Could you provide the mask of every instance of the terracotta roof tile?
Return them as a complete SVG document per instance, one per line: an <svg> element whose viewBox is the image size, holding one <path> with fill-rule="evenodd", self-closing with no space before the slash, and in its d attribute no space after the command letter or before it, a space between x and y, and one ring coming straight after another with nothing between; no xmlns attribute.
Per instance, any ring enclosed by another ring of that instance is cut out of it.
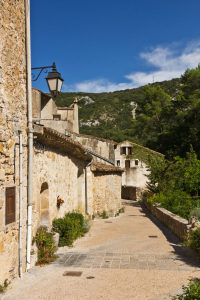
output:
<svg viewBox="0 0 200 300"><path fill-rule="evenodd" d="M57 107L58 110L74 110L74 108L70 107Z"/></svg>
<svg viewBox="0 0 200 300"><path fill-rule="evenodd" d="M95 171L104 172L119 172L121 173L125 171L125 170L119 167L114 166L112 165L108 165L100 163L95 163L97 162L93 163L92 164L91 169L94 173Z"/></svg>
<svg viewBox="0 0 200 300"><path fill-rule="evenodd" d="M110 143L114 145L116 145L119 143L112 141L114 140L109 140L101 138L88 135L80 134L74 132L69 130L69 131L71 134L75 134L77 136L89 138L99 140L101 141Z"/></svg>
<svg viewBox="0 0 200 300"><path fill-rule="evenodd" d="M87 152L85 148L79 143L75 141L63 134L51 128L43 126L35 125L34 126L34 141L37 141L47 146L54 148L66 153L69 153L77 157L86 161L91 160L91 155L85 153Z"/></svg>

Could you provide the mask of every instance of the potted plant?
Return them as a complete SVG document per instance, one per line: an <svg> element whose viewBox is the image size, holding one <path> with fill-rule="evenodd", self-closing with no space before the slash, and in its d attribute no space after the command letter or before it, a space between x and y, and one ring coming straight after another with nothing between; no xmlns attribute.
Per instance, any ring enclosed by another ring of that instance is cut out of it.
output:
<svg viewBox="0 0 200 300"><path fill-rule="evenodd" d="M61 198L60 197L59 195L57 198L57 207L60 208L60 207L64 202L65 201Z"/></svg>

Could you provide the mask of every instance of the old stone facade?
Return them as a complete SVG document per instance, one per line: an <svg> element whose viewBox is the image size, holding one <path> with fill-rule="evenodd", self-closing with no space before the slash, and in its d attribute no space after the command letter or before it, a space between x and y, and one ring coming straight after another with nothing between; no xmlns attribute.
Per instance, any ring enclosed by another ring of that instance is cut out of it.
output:
<svg viewBox="0 0 200 300"><path fill-rule="evenodd" d="M87 213L91 216L100 213L104 210L110 214L115 214L118 210L120 206L121 196L121 175L123 171L121 168L106 164L103 160L99 163L95 163L91 154L88 158L86 149L79 143L49 128L36 125L34 127L35 144L34 169L34 200L34 210L36 204L35 216L36 224L35 229L41 224L41 198L41 187L45 184L52 198L48 205L49 209L47 226L51 226L53 218L59 216L63 216L64 212L77 209L83 214ZM56 210L55 204L58 195L66 201L62 206L62 210ZM77 146L83 152L81 157L77 150ZM87 174L85 168L89 163L93 163L87 170ZM87 187L87 200L85 193ZM86 200L88 212L86 211Z"/></svg>
<svg viewBox="0 0 200 300"><path fill-rule="evenodd" d="M74 108L57 108L51 97L36 89L32 90L33 103L32 107L34 126L33 169L28 169L27 108L27 77L26 54L26 38L25 5L26 1L22 0L0 0L0 118L0 285L7 279L12 279L19 276L19 217L20 207L19 196L20 192L19 171L19 134L22 135L23 150L22 159L22 218L21 251L22 272L25 272L27 265L34 262L35 258L32 257L32 261L27 261L27 230L31 228L31 237L35 236L37 230L40 225L46 225L50 228L55 217L62 217L67 212L77 209L82 213L92 215L103 210L114 213L120 207L121 189L121 174L123 170L114 166L114 142L87 136L79 136L78 117L78 101L74 101ZM33 203L29 203L31 196L27 194L27 178L31 178L29 174L33 174L33 184L28 191L33 191ZM33 208L31 217L32 227L27 226L27 203ZM65 202L57 208L57 199L59 195ZM94 152L93 156L90 152Z"/></svg>
<svg viewBox="0 0 200 300"><path fill-rule="evenodd" d="M125 141L118 144L115 151L115 162L116 166L120 166L121 168L125 168L125 171L122 176L122 198L128 199L137 200L141 199L142 192L145 190L146 186L147 179L146 175L150 174L149 173L148 169L145 163L137 158L136 156L133 160L132 158L131 160L127 158L127 155L132 155L132 148L134 147L134 143L127 141ZM151 151L150 149L147 150Z"/></svg>
<svg viewBox="0 0 200 300"><path fill-rule="evenodd" d="M99 213L100 215L104 210L109 216L114 217L121 206L121 175L123 171L122 169L117 167L104 165L99 163L92 164L93 182L93 214L95 215Z"/></svg>
<svg viewBox="0 0 200 300"><path fill-rule="evenodd" d="M26 85L26 73L25 18L25 0L11 0L6 1L2 0L0 2L0 94L0 285L6 278L11 279L18 276L19 256L18 242L19 238L19 145L19 130L21 130L23 139L23 144L27 145L27 114ZM26 209L27 197L27 147L23 146L23 178L22 182L23 202L23 206L22 211L23 215L22 222L22 266L24 272L26 264L26 219L27 213ZM14 207L13 223L7 224L6 212L9 208L8 188L13 187L15 192Z"/></svg>
<svg viewBox="0 0 200 300"><path fill-rule="evenodd" d="M70 133L72 139L78 142L82 145L87 149L90 150L101 157L95 156L94 157L94 161L97 162L102 162L102 157L103 157L110 161L108 164L112 163L115 164L115 148L117 144L117 143L113 141L100 138L92 136L90 136L82 134L78 134L74 132L69 132L69 135ZM106 161L103 162L106 163Z"/></svg>
<svg viewBox="0 0 200 300"><path fill-rule="evenodd" d="M67 134L69 130L79 134L78 117L78 101L75 99L73 108L69 107L57 107L51 96L35 88L32 88L32 101L33 121L35 122L58 131L64 134Z"/></svg>

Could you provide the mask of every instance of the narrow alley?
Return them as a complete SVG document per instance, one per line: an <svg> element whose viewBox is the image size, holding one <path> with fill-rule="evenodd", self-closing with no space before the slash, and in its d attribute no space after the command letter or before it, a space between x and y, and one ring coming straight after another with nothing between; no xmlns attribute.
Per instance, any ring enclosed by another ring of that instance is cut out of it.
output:
<svg viewBox="0 0 200 300"><path fill-rule="evenodd" d="M72 300L87 299L143 299L171 299L166 295L170 292L176 292L183 284L187 284L189 279L200 277L200 264L196 262L196 258L191 256L181 246L180 240L154 217L140 203L124 199L125 213L116 218L102 219L92 221L92 225L89 233L75 242L73 247L64 252L63 251L58 253L60 257L55 263L44 267L35 267L21 279L14 280L7 293L1 298L7 300L22 300L29 299L33 300L38 299L47 300L68 299ZM70 275L74 276L63 276L63 274ZM66 274L66 272L74 272L70 274Z"/></svg>

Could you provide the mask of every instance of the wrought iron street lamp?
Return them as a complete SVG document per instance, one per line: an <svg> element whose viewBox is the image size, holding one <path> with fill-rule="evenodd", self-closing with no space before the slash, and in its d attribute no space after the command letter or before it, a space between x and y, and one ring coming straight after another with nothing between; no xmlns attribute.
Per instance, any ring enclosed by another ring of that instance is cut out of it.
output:
<svg viewBox="0 0 200 300"><path fill-rule="evenodd" d="M39 77L43 70L46 74L48 68L52 68L52 71L47 74L49 75L45 78L47 82L48 87L50 92L54 97L61 92L62 85L64 80L62 78L59 72L57 72L55 63L54 61L52 66L42 67L32 68L32 70L40 69L40 71L36 79L32 79L32 81L36 81ZM32 74L32 78L36 77L34 76L36 75Z"/></svg>

